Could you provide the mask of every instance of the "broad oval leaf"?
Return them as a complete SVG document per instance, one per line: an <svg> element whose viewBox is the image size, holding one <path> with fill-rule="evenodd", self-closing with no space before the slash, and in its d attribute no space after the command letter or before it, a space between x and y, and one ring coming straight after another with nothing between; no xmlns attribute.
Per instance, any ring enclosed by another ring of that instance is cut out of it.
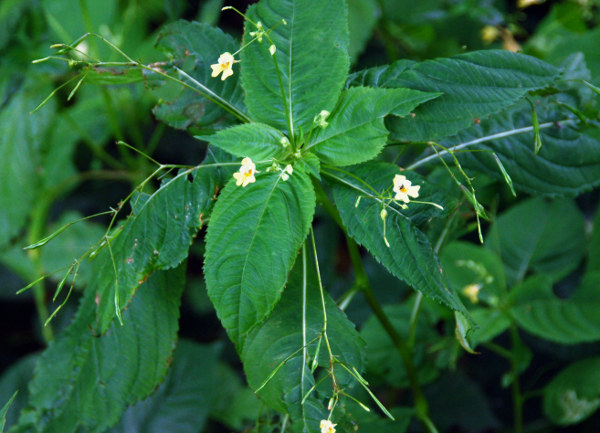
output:
<svg viewBox="0 0 600 433"><path fill-rule="evenodd" d="M379 77L385 73L386 79L381 82L386 87L396 88L401 87L430 92L442 92L443 96L420 106L415 111L415 116L401 119L390 119L389 125L393 138L399 140L425 141L450 136L474 124L477 120L498 112L514 104L529 92L549 86L559 77L560 70L535 58L502 50L485 50L462 54L449 58L438 58L411 65L404 62L398 62L391 65L388 71L378 67L378 73L371 75L371 79ZM393 69L400 69L399 74Z"/></svg>
<svg viewBox="0 0 600 433"><path fill-rule="evenodd" d="M123 315L126 327L115 322L104 336L94 335L90 328L94 320L95 294L93 290L87 290L74 320L60 336L39 358L35 375L30 385L30 398L28 406L22 411L19 423L11 432L21 432L34 431L42 433L72 433L81 428L91 432L101 432L117 422L126 406L150 394L166 375L177 336L180 298L183 289L184 267L153 274L139 289L136 297Z"/></svg>
<svg viewBox="0 0 600 433"><path fill-rule="evenodd" d="M309 176L297 168L287 181L282 181L282 172L260 173L256 176L256 182L245 187L237 186L235 179L231 179L221 194L211 216L206 239L205 272L208 294L224 327L240 353L249 331L270 313L279 299L289 272L295 260L298 251L308 232L315 208L315 194Z"/></svg>
<svg viewBox="0 0 600 433"><path fill-rule="evenodd" d="M314 148L314 152L319 156L322 162L340 166L356 164L372 159L379 154L385 145L389 133L384 124L384 117L390 114L397 116L403 116L409 114L415 107L424 102L438 97L441 93L429 93L406 89L381 89L362 87L348 89L343 92L335 109L327 119L329 125L323 128L318 127L306 149Z"/></svg>
<svg viewBox="0 0 600 433"><path fill-rule="evenodd" d="M529 278L511 292L512 306L509 311L520 327L535 335L548 340L563 344L573 344L596 341L600 340L600 295L598 289L600 285L600 272L592 272L585 276L580 286L569 299L561 299L555 296L552 289L552 280L544 275L537 275Z"/></svg>
<svg viewBox="0 0 600 433"><path fill-rule="evenodd" d="M513 207L498 217L487 234L485 246L496 253L503 261L509 287L513 286L523 280L529 269L549 276L556 281L566 276L578 266L585 252L585 220L573 201L564 199L551 201L539 197L527 200Z"/></svg>
<svg viewBox="0 0 600 433"><path fill-rule="evenodd" d="M283 159L290 151L289 140L285 148L282 139L288 140L280 131L268 125L259 123L250 123L235 126L219 131L213 135L206 137L199 137L220 148L238 157L249 157L256 161L264 160L272 158L277 159Z"/></svg>
<svg viewBox="0 0 600 433"><path fill-rule="evenodd" d="M234 75L223 81L219 77L215 78L211 77L211 64L216 64L220 55L225 52L233 53L239 48L239 44L229 35L207 24L181 20L164 26L157 43L157 48L166 53L171 64L166 65L167 69L176 66L226 101L240 110L244 111L242 90L240 85L238 71L234 65ZM173 127L180 129L198 129L209 127L216 129L227 124L226 111L200 94L190 89L179 86L175 97L159 95L163 98L153 110L156 117ZM194 83L174 70L173 75L195 88Z"/></svg>
<svg viewBox="0 0 600 433"><path fill-rule="evenodd" d="M94 330L101 335L109 326L116 314L116 291L118 290L118 307L122 310L126 308L138 288L152 272L161 269L168 269L178 266L187 256L189 247L212 206L212 199L216 185L215 180L217 176L213 167L200 167L195 169L182 171L167 181L152 195L141 194L133 198L133 210L116 236L110 240L110 245L104 245L104 256L96 269L96 277L92 287L97 292L97 322Z"/></svg>
<svg viewBox="0 0 600 433"><path fill-rule="evenodd" d="M379 195L388 190L390 197L394 175L401 173L395 165L382 163L362 164L351 172L351 176L336 176L336 180L332 183L335 202L349 235L359 243L367 248L371 254L395 276L404 281L415 289L455 310L466 314L466 310L454 291L449 289L439 261L428 239L397 206L389 203L385 206ZM388 247L384 238L384 225L380 214L383 208L387 209L385 236L390 246ZM422 190L419 199L429 199ZM404 171L404 175L411 179L412 172ZM417 204L409 203L408 210Z"/></svg>
<svg viewBox="0 0 600 433"><path fill-rule="evenodd" d="M544 389L544 412L549 419L556 424L563 425L575 424L585 419L595 412L600 406L600 358L596 357L583 360L573 363L559 373Z"/></svg>
<svg viewBox="0 0 600 433"><path fill-rule="evenodd" d="M303 129L306 134L311 127L314 117L323 110L331 111L344 84L349 66L348 49L349 39L347 23L347 9L345 0L332 0L320 2L309 0L262 0L248 9L247 16L255 23L260 22L265 30L273 29L269 34L277 50L273 57L269 51L270 42L264 36L262 42L255 41L241 52L242 81L246 96L246 105L253 120L269 124L292 135ZM246 20L244 43L248 43L253 38L249 33L258 29ZM286 109L291 113L289 123L286 117ZM281 86L277 75L281 76Z"/></svg>
<svg viewBox="0 0 600 433"><path fill-rule="evenodd" d="M542 146L538 153L534 153L534 135L529 104L522 104L504 114L483 121L479 124L443 142L447 147L460 146L467 143L473 143L474 148L485 150L485 152L465 152L456 156L466 168L484 173L502 181L503 176L491 152L495 152L513 181L515 189L532 194L542 194L550 196L577 195L600 185L600 135L596 129L579 130L575 125L575 121L569 119L570 115L558 112L548 112L542 107L537 107L541 120L540 133Z"/></svg>

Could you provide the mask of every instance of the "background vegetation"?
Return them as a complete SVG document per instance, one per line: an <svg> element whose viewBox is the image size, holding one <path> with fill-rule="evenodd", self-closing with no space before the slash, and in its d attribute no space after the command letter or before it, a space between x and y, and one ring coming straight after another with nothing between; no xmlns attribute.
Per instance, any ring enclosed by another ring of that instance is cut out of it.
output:
<svg viewBox="0 0 600 433"><path fill-rule="evenodd" d="M485 49L518 50L561 68L572 82L556 82L529 96L542 122L557 122L566 116L578 122L577 136L542 137L542 144L567 149L555 161L573 160L577 170L559 170L548 177L538 166L508 166L518 194L514 195L498 168L481 167L475 155L464 155L478 199L489 217L480 221L484 243L480 245L476 212L441 165L426 174L453 193L440 199L452 212L426 226L431 239L448 230L440 256L451 285L482 329L463 343L478 353L469 355L456 340L454 314L425 297L417 320L411 322L416 293L362 249L363 269L359 273L343 232L323 206L317 206L314 229L324 287L352 321L367 344L368 363L364 375L378 399L398 420L388 421L362 388L353 391L374 410L371 415L350 404L345 409L365 432L424 431L414 411L409 377L385 330L372 313L372 305L353 289L364 273L396 332L411 341L413 362L433 422L441 432L600 432L600 263L598 95L592 90L600 85L600 5L597 1L515 2L484 0L447 1L348 0L351 72L406 59L419 61ZM27 420L28 384L41 351L72 322L84 289L99 277L88 258L74 262L105 237L109 225L117 226L129 209L113 221L114 210L141 184L149 195L160 187L160 179L146 180L157 167L145 154L164 165L196 165L215 157L196 136L207 136L231 120L192 93L148 69L111 64L125 59L100 38L87 38L79 48L107 64L88 69L74 60L31 61L57 55L53 44L70 44L85 33L96 33L145 66L182 58L180 18L218 26L239 42L243 33L243 18L231 10L222 12L223 1L3 0L0 4L0 372L0 405L19 390L6 415L7 428ZM41 431L87 431L76 419L100 416L106 399L117 399L125 412L106 413L106 423L88 431L130 432L172 432L281 431L285 418L266 406L247 385L242 365L206 293L203 270L205 248L203 227L190 249L186 267L150 278L147 284L156 288L159 298L146 298L142 290L123 315L139 318L138 327L120 337L139 345L140 359L169 358L174 335L179 336L169 375L152 396L139 403L124 390L88 401L89 414L72 413ZM450 121L420 135L415 130L407 147L397 127L380 159L408 165L427 148L425 141L457 134L462 143L479 138L473 130L452 126ZM531 106L526 102L489 118L468 118L468 122L485 127L484 136L507 126L518 128L532 123ZM161 319L166 324L161 344L144 344L144 325ZM39 249L22 250L74 220L91 215L99 216L73 225ZM128 368L118 354L96 342L93 346L114 369ZM76 388L93 387L97 367L86 363ZM53 406L39 381L29 387L40 407ZM58 394L74 366L65 364L54 381ZM377 85L374 75L356 73L349 82ZM195 237L195 231L185 226L174 228L184 244ZM190 46L207 47L213 42L189 31ZM164 200L194 199L211 200L194 190ZM515 137L511 145L533 147L533 134ZM230 178L231 170L212 174L209 182ZM332 188L336 203L355 201ZM77 353L81 341L72 341L61 350ZM470 103L461 88L452 104ZM518 161L520 157L489 146L508 160ZM475 281L482 290L474 295L467 290ZM47 326L42 326L59 305L61 310ZM243 12L249 2L236 1L232 4ZM155 384L138 384L149 395ZM537 101L560 93L551 104ZM173 301L183 289L181 308ZM225 87L233 99L243 96ZM134 228L127 235L139 242ZM48 367L61 360L45 359ZM15 292L32 282L29 291ZM150 259L147 269L159 266ZM341 327L339 334L355 332Z"/></svg>

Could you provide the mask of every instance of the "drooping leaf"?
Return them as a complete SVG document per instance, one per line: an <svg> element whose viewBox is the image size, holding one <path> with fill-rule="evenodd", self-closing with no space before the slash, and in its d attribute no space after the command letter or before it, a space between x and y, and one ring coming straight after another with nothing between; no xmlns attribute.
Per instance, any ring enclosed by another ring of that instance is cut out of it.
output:
<svg viewBox="0 0 600 433"><path fill-rule="evenodd" d="M292 422L301 424L295 431L317 432L320 420L326 412L323 404L317 399L314 390L304 403L301 402L315 383L315 378L311 372L312 359L317 358L319 366L329 368L328 352L324 341L318 342L323 329L324 312L321 297L316 279L312 270L307 270L306 280L303 279L302 265L303 259L299 258L280 301L267 320L257 327L249 334L241 356L248 382L251 388L258 391L259 397L268 405L277 410L291 414ZM353 325L325 292L325 303L327 315L327 332L332 354L349 368L355 367L359 372L363 369L365 361L364 343L358 334ZM354 381L339 364L334 369L339 386L345 387ZM331 395L331 389L322 391ZM312 265L306 260L307 267ZM315 353L320 345L318 355Z"/></svg>
<svg viewBox="0 0 600 433"><path fill-rule="evenodd" d="M552 281L547 275L537 275L529 278L511 292L511 297L513 305L510 309L510 313L520 326L527 331L542 338L562 344L575 344L600 340L600 317L598 313L600 306L600 293L598 289L600 282L600 272L593 272L585 275L581 285L569 299L561 299L555 296L552 289Z"/></svg>
<svg viewBox="0 0 600 433"><path fill-rule="evenodd" d="M152 195L140 194L132 199L133 210L114 239L110 239L110 245L103 245L103 256L98 258L100 262L95 269L96 277L92 286L97 295L97 320L95 328L97 333L104 333L117 313L115 293L118 289L118 309L125 309L138 288L152 272L161 269L169 269L178 266L187 256L189 247L211 208L213 195L215 191L215 168L211 167L204 168L200 167L192 170L182 171L166 182Z"/></svg>
<svg viewBox="0 0 600 433"><path fill-rule="evenodd" d="M572 120L561 124L552 123L556 121L564 121L572 116L560 112L547 110L544 105L552 102L539 101L543 104L536 108L541 117L540 135L543 145L539 153L534 154L534 133L531 127L531 108L524 104L513 108L508 112L487 120L443 142L446 146L451 147L476 140L481 142L470 148L488 151L482 152L463 153L456 155L465 167L478 171L502 181L503 177L491 152L495 152L510 176L516 190L534 194L542 194L550 196L576 195L589 190L600 183L600 148L597 144L600 136L597 130L592 129L580 130Z"/></svg>
<svg viewBox="0 0 600 433"><path fill-rule="evenodd" d="M529 92L549 86L558 77L560 70L535 58L506 51L486 50L462 54L449 58L434 59L407 66L406 62L398 62L391 65L387 71L379 66L375 78L383 74L393 79L386 79L382 83L385 87L398 88L407 88L429 92L442 92L443 96L422 105L415 110L415 116L398 119L390 119L389 124L393 139L420 141L436 139L452 135L474 124L475 122L510 106L522 98ZM396 68L400 69L400 73L393 72Z"/></svg>
<svg viewBox="0 0 600 433"><path fill-rule="evenodd" d="M588 358L571 364L554 377L544 390L544 412L549 419L556 424L563 425L575 424L585 419L595 412L600 406L600 358Z"/></svg>
<svg viewBox="0 0 600 433"><path fill-rule="evenodd" d="M385 145L389 133L384 124L384 117L390 114L397 116L405 116L418 105L424 102L438 97L441 93L428 93L407 89L381 89L362 87L348 89L343 92L335 109L327 119L329 125L324 128L317 127L312 139L307 145L307 149L313 148L315 153L319 156L322 162L340 166L355 164L372 159L379 154Z"/></svg>
<svg viewBox="0 0 600 433"><path fill-rule="evenodd" d="M309 176L297 168L287 181L282 181L282 172L259 173L255 182L245 187L237 186L235 179L231 179L222 192L212 214L206 239L205 274L209 296L225 329L240 353L249 331L269 314L279 299L289 272L295 260L298 251L308 232L315 206L315 196Z"/></svg>
<svg viewBox="0 0 600 433"><path fill-rule="evenodd" d="M234 106L243 111L242 91L239 81L239 73L238 66L234 66L234 75L223 81L220 77L215 78L211 77L212 70L210 66L217 63L219 56L225 52L234 53L240 45L231 36L214 27L201 23L181 20L167 25L162 29L157 48L166 53L172 65L181 69L191 77ZM225 119L226 112L216 104L190 89L177 86L175 98L171 95L165 96L154 109L154 114L161 120L173 127L181 129L211 127L216 130L230 122ZM193 87L194 83L174 70L173 75Z"/></svg>
<svg viewBox="0 0 600 433"><path fill-rule="evenodd" d="M282 139L288 140L280 131L265 124L257 123L250 123L231 127L217 132L215 134L205 138L208 142L238 157L249 157L255 161L265 160L270 158L281 159L290 151L289 140L285 148Z"/></svg>
<svg viewBox="0 0 600 433"><path fill-rule="evenodd" d="M152 396L128 408L117 425L108 431L108 433L162 433L166 432L189 433L196 433L201 431L213 406L221 391L223 384L218 382L218 356L221 349L216 345L202 345L186 340L180 340L174 353L172 364L165 380Z"/></svg>
<svg viewBox="0 0 600 433"><path fill-rule="evenodd" d="M94 335L91 329L93 325L96 293L88 288L83 298L79 309L72 323L40 357L34 378L30 385L30 398L28 406L23 410L15 432L36 431L46 433L71 433L82 427L91 432L100 432L117 422L126 406L149 395L164 378L167 372L177 336L180 298L183 288L184 266L177 269L153 274L139 289L136 297L123 314L126 325L122 327L115 321L105 335Z"/></svg>
<svg viewBox="0 0 600 433"><path fill-rule="evenodd" d="M277 50L273 57L269 51L270 42L264 37L261 43L256 41L241 52L242 81L246 96L246 105L253 120L269 124L289 134L290 124L294 134L301 130L308 134L315 116L323 110L332 111L343 85L349 68L348 47L349 42L346 1L340 0L317 2L307 0L263 0L248 9L247 16L255 23L260 22L265 30L273 29L269 34ZM244 43L248 43L252 38L249 33L257 30L253 24L246 21ZM289 123L286 117L286 108L291 113ZM281 77L281 87L277 74Z"/></svg>
<svg viewBox="0 0 600 433"><path fill-rule="evenodd" d="M558 200L550 201L540 197L527 200L511 208L497 218L486 238L486 247L495 252L503 260L509 287L523 280L528 270L546 274L556 281L570 273L578 266L584 254L585 243L584 218L572 200Z"/></svg>
<svg viewBox="0 0 600 433"><path fill-rule="evenodd" d="M368 249L370 253L395 276L404 281L415 289L457 311L466 312L463 305L454 292L448 288L446 277L442 272L440 264L426 235L413 224L407 214L417 204L409 202L407 211L400 209L397 205L388 203L385 223L386 231L384 239L384 222L381 217L381 210L385 208L379 195L386 191L390 198L394 175L401 173L395 165L382 163L364 164L350 172L352 176L346 176L333 182L333 193L336 205L350 236ZM423 185L420 191L419 199L429 201L427 186ZM405 170L403 174L410 180L413 173ZM385 238L390 243L388 248Z"/></svg>

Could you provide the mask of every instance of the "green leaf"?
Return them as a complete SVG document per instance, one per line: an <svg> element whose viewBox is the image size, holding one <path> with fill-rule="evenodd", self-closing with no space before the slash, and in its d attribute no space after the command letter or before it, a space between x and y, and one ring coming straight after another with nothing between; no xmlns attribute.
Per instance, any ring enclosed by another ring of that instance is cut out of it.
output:
<svg viewBox="0 0 600 433"><path fill-rule="evenodd" d="M239 81L237 66L234 66L234 75L223 81L219 77L215 78L211 77L211 65L216 63L219 56L225 52L234 53L240 45L231 36L207 24L181 20L167 25L162 29L157 48L166 53L170 62L228 102L243 111L242 91ZM173 127L180 129L211 127L217 129L231 122L225 118L226 113L223 109L203 96L191 90L177 85L175 96L167 95L154 109L154 114L161 120ZM195 87L186 77L181 76L175 71L171 73L181 80Z"/></svg>
<svg viewBox="0 0 600 433"><path fill-rule="evenodd" d="M15 392L11 397L4 405L0 410L0 433L4 431L4 428L6 420L6 415L13 401L16 397L17 396L17 392Z"/></svg>
<svg viewBox="0 0 600 433"><path fill-rule="evenodd" d="M177 335L180 299L183 288L184 266L177 269L153 274L139 289L136 297L123 314L126 326L121 327L115 321L105 335L99 336L91 332L96 306L96 293L88 288L72 323L40 357L34 378L30 385L30 403L22 412L16 432L35 431L42 433L71 433L81 428L91 432L100 432L117 422L126 406L150 394L166 375Z"/></svg>
<svg viewBox="0 0 600 433"><path fill-rule="evenodd" d="M306 149L314 148L314 152L319 156L322 162L340 166L355 164L372 159L379 154L385 145L389 134L384 124L384 117L390 114L401 116L406 115L417 106L426 101L438 97L441 93L428 93L406 89L382 89L357 87L349 89L343 92L335 109L327 120L329 124L326 128L318 128Z"/></svg>
<svg viewBox="0 0 600 433"><path fill-rule="evenodd" d="M302 258L299 258L280 301L267 320L258 326L249 334L241 356L248 383L265 403L278 411L291 413L293 421L301 421L297 418L307 416L313 420L313 424L305 427L311 432L318 431L319 418L315 414L326 413L323 406L315 397L314 391L302 406L301 401L316 382L311 371L312 362L316 357L320 367L329 368L329 360L325 341L318 341L323 329L324 314L321 296L314 272L307 270L306 287L303 283ZM327 333L333 356L350 368L354 367L360 372L364 367L365 361L364 342L359 336L354 326L325 292L325 303L327 315ZM345 387L355 382L340 365L336 364L334 370L340 386ZM331 381L325 381L324 394L331 396Z"/></svg>
<svg viewBox="0 0 600 433"><path fill-rule="evenodd" d="M219 131L213 135L206 137L201 137L211 144L220 148L238 157L249 157L255 161L270 159L283 159L290 151L289 142L287 142L287 149L280 140L287 139L280 131L265 124L257 123L250 123L235 126Z"/></svg>
<svg viewBox="0 0 600 433"><path fill-rule="evenodd" d="M574 126L574 121L560 124L552 123L573 117L557 111L551 112L540 107L536 108L541 117L540 133L543 146L537 155L534 154L534 133L531 127L531 110L528 105L520 104L509 112L485 121L442 143L449 147L477 141L476 148L489 151L481 152L462 153L456 156L466 168L478 171L502 181L503 177L491 152L496 153L512 180L515 189L532 194L542 194L550 196L576 195L600 185L600 148L598 144L600 133L593 129L580 130Z"/></svg>
<svg viewBox="0 0 600 433"><path fill-rule="evenodd" d="M338 209L350 236L368 249L371 254L395 276L425 295L434 299L457 311L467 313L454 291L448 288L446 278L442 272L440 264L426 235L415 226L407 215L416 204L409 202L407 211L401 210L398 206L387 201L386 234L390 247L386 245L383 230L384 226L380 213L384 206L380 195L386 191L385 196L391 196L394 175L401 173L395 165L382 163L364 164L353 170L350 176L339 177L333 185L333 195ZM425 184L420 192L419 199L429 200L428 192ZM414 174L405 170L403 174L410 180Z"/></svg>
<svg viewBox="0 0 600 433"><path fill-rule="evenodd" d="M502 258L509 286L513 286L523 280L528 270L546 274L556 282L577 268L584 254L585 248L585 222L583 216L572 200L560 200L550 201L539 197L524 201L500 215L492 226L486 238L486 246Z"/></svg>
<svg viewBox="0 0 600 433"><path fill-rule="evenodd" d="M600 283L600 272L593 272L584 276L581 285L569 299L560 299L555 296L552 289L552 280L545 275L537 275L529 278L511 292L511 298L513 302L510 313L521 327L527 331L542 338L562 344L575 344L600 340L600 317L598 313L600 309L600 296L598 290Z"/></svg>
<svg viewBox="0 0 600 433"><path fill-rule="evenodd" d="M128 408L117 425L108 431L108 433L163 433L167 432L188 433L196 433L202 431L210 412L224 385L218 381L218 356L221 348L217 345L202 345L186 340L180 340L174 353L172 365L164 381L152 396Z"/></svg>
<svg viewBox="0 0 600 433"><path fill-rule="evenodd" d="M33 115L28 114L50 91L46 85L37 84L33 78L23 83L1 109L0 116L0 183L0 248L5 246L9 241L19 233L27 221L27 217L38 197L40 187L39 170L43 170L43 152L55 115L55 106L52 100L44 108Z"/></svg>
<svg viewBox="0 0 600 433"><path fill-rule="evenodd" d="M398 68L402 71L396 75L393 70L384 72L389 76L398 75L395 79L384 81L385 87L414 89L429 92L442 92L443 96L420 106L415 111L415 116L401 119L391 119L389 125L393 139L400 140L424 141L450 136L474 124L477 120L498 112L510 106L525 96L528 92L540 89L551 85L559 75L560 70L535 58L502 50L486 50L461 54L454 57L429 60L408 67L404 61L391 64L390 69Z"/></svg>
<svg viewBox="0 0 600 433"><path fill-rule="evenodd" d="M241 52L241 72L248 110L252 120L269 124L293 136L302 129L306 134L313 123L314 117L323 110L332 111L345 81L349 66L348 49L349 39L347 23L347 9L345 0L332 0L324 2L315 2L311 0L263 0L247 9L247 17L256 23L260 22L266 30L274 28L269 35L277 50L273 57L269 51L270 42L265 38L262 43L255 41ZM257 30L251 22L246 21L244 43L249 43L252 38L249 33ZM287 109L291 115L288 123L286 117ZM281 87L277 74L281 76Z"/></svg>
<svg viewBox="0 0 600 433"><path fill-rule="evenodd" d="M478 326L468 335L468 340L473 348L476 348L479 344L491 341L496 337L508 329L511 323L510 317L506 312L485 308L470 310L473 322Z"/></svg>
<svg viewBox="0 0 600 433"><path fill-rule="evenodd" d="M447 274L450 285L455 291L464 295L474 303L483 302L495 307L506 293L506 278L501 260L493 252L467 242L454 242L447 245L443 250L440 259ZM465 293L476 288L475 294L470 296Z"/></svg>
<svg viewBox="0 0 600 433"><path fill-rule="evenodd" d="M110 238L110 247L104 242L102 252L103 256L98 258L100 262L95 269L96 278L91 286L97 295L97 322L95 328L97 333L104 333L117 313L115 306L118 294L118 307L121 311L126 308L138 288L152 272L161 269L169 269L177 266L187 257L189 247L212 206L212 199L215 189L215 169L210 167L205 168L201 167L193 170L182 171L171 179L165 181L158 191L151 195L141 194L133 198L133 210L121 229L117 229L114 239Z"/></svg>
<svg viewBox="0 0 600 433"><path fill-rule="evenodd" d="M222 192L212 214L206 239L205 274L209 296L223 325L240 354L249 331L269 314L279 299L289 272L295 260L298 251L308 232L315 208L315 196L310 177L297 168L287 181L282 181L282 172L260 173L255 182L245 187L237 186L235 179L231 179Z"/></svg>
<svg viewBox="0 0 600 433"><path fill-rule="evenodd" d="M556 424L563 425L575 424L585 419L595 412L600 406L600 358L596 357L577 361L561 371L546 387L544 391L544 412L549 419Z"/></svg>

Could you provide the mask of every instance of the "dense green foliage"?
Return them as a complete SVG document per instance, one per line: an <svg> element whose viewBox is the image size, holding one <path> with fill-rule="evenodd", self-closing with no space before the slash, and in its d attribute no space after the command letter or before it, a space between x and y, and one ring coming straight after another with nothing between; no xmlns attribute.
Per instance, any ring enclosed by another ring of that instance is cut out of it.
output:
<svg viewBox="0 0 600 433"><path fill-rule="evenodd" d="M600 421L600 188L600 4L596 1L518 2L518 7L503 1L260 0L244 7L207 0L194 7L184 1L7 0L0 3L0 310L5 317L0 386L0 430L16 433L312 432L523 432L598 431ZM34 314L35 327L15 320Z"/></svg>

